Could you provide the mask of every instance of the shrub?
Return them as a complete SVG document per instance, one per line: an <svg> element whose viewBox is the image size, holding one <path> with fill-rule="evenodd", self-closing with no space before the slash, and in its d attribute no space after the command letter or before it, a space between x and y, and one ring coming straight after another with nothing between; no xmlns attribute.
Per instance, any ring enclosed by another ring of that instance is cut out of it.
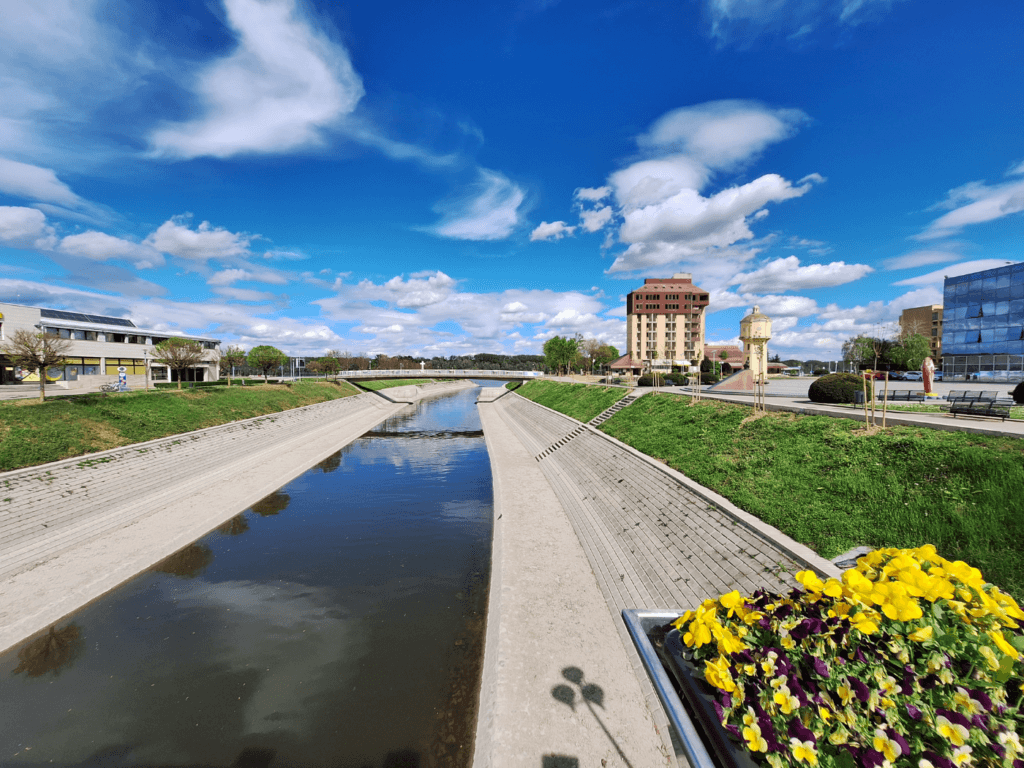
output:
<svg viewBox="0 0 1024 768"><path fill-rule="evenodd" d="M1019 404L1024 404L1024 380L1012 390L1012 396L1015 402Z"/></svg>
<svg viewBox="0 0 1024 768"><path fill-rule="evenodd" d="M719 382L722 378L716 373L710 372L700 373L700 379L702 384L715 384Z"/></svg>
<svg viewBox="0 0 1024 768"><path fill-rule="evenodd" d="M828 375L829 371L826 369L819 369L821 368L813 370L813 375L816 376L821 376Z"/></svg>
<svg viewBox="0 0 1024 768"><path fill-rule="evenodd" d="M653 375L646 375L646 374L639 377L637 385L641 387L648 387L655 386ZM657 377L657 386L664 386L664 376L660 374L655 374Z"/></svg>
<svg viewBox="0 0 1024 768"><path fill-rule="evenodd" d="M856 392L863 391L864 385L864 380L860 375L849 373L837 373L824 376L811 383L808 393L810 401L820 403L855 403ZM873 397L873 381L868 379L867 384L869 398Z"/></svg>

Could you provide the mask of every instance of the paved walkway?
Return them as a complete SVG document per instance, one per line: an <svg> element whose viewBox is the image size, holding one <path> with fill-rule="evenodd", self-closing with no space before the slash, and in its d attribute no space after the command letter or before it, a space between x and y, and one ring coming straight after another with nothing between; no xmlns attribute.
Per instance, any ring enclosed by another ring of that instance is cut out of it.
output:
<svg viewBox="0 0 1024 768"><path fill-rule="evenodd" d="M666 751L682 757L672 740L668 722L620 617L623 608L686 608L730 590L787 589L795 585L792 574L809 566L826 575L839 575L835 566L670 468L579 422L513 394L480 408L489 447L498 422L534 460L514 476L515 486L528 469L536 483L539 470L553 495L539 497L533 516L554 520L567 518L591 568L590 578L601 592L607 611L575 623L575 633L612 635L606 625L609 618L620 641L602 649L609 660L617 657L629 662ZM555 714L544 710L541 692L499 680L496 698L523 720L546 724ZM533 615L542 623L565 612L571 603L560 586L551 584L568 570L548 559L546 584L533 587ZM489 615L488 653L492 650L490 631L500 621L499 658L516 645L527 630L509 620L503 607L497 622ZM520 524L536 546L550 546L545 534L529 519L507 522L500 532L507 537L511 526ZM494 718L491 728L511 742L524 725ZM603 725L615 736L629 729L609 714ZM503 580L522 578L519 568L501 565ZM495 464L496 501L505 490L497 475L506 471L498 460ZM481 763L477 765L537 765L536 761ZM608 765L627 765L617 753L608 759ZM518 582L501 585L502 599ZM602 747L607 740L597 735L594 744ZM582 759L580 765L600 764ZM533 661L543 665L544 655Z"/></svg>
<svg viewBox="0 0 1024 768"><path fill-rule="evenodd" d="M209 532L405 407L369 393L22 470L0 473L0 651L10 648Z"/></svg>
<svg viewBox="0 0 1024 768"><path fill-rule="evenodd" d="M660 729L645 698L646 694L622 644L583 549L552 488L537 463L496 410L510 395L490 405L501 390L481 390L479 414L491 460L495 515L487 625L473 768L518 768L626 766L637 768L671 768L675 763L665 724Z"/></svg>
<svg viewBox="0 0 1024 768"><path fill-rule="evenodd" d="M947 413L926 413L889 410L886 415L886 425L923 426L946 431L963 431L978 434L1002 435L1020 438L1024 437L1024 420L1002 420L980 417L953 416ZM805 395L792 395L778 394L765 399L765 408L770 411L786 411L811 415L822 415L864 421L863 406L858 407L831 405L810 402ZM753 396L736 393L712 393L705 391L702 396L740 404L753 405ZM881 403L877 403L874 423L881 425L882 421ZM689 394L682 388L667 388L663 391L679 394ZM946 388L956 388L950 384Z"/></svg>

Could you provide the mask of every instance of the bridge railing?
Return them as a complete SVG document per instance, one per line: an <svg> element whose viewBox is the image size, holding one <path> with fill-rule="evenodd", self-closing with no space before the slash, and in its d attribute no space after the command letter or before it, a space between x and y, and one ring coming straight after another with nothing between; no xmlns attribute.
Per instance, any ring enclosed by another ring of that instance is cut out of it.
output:
<svg viewBox="0 0 1024 768"><path fill-rule="evenodd" d="M337 374L339 378L354 378L367 377L378 378L387 377L410 378L527 378L540 377L544 373L537 371L483 370L461 369L386 369L382 370L373 369L369 370L360 370L342 371Z"/></svg>

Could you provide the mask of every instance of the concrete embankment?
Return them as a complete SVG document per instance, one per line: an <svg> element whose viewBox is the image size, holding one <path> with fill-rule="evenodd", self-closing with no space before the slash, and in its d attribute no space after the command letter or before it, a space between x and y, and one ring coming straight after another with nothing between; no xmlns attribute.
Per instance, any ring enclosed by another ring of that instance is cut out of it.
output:
<svg viewBox="0 0 1024 768"><path fill-rule="evenodd" d="M684 762L660 704L620 616L623 608L685 609L724 592L791 589L795 572L808 567L825 576L839 575L834 565L674 470L591 427L514 394L479 406L493 468L496 518L488 626L475 766L536 766L549 752L578 758L580 765L663 765L665 760ZM604 709L585 707L579 687L559 675L563 663L583 670L586 683L602 687ZM575 709L560 702L553 685L566 697L575 691Z"/></svg>
<svg viewBox="0 0 1024 768"><path fill-rule="evenodd" d="M536 767L547 765L669 767L675 762L659 733L584 552L559 501L537 463L488 400L503 393L483 389L480 396L480 415L491 460L495 516L487 628L474 761L475 768Z"/></svg>
<svg viewBox="0 0 1024 768"><path fill-rule="evenodd" d="M0 473L0 652L21 642L209 532L407 406L368 393L21 470ZM428 393L413 393L412 400Z"/></svg>

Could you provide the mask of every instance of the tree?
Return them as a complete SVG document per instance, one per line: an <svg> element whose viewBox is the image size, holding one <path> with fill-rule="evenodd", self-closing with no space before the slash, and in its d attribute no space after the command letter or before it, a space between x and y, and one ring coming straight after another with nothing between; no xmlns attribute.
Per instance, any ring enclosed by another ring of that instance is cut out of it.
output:
<svg viewBox="0 0 1024 768"><path fill-rule="evenodd" d="M266 382L270 372L284 364L287 359L286 355L282 351L272 346L262 345L253 348L249 353L247 357L247 365L252 368L263 374Z"/></svg>
<svg viewBox="0 0 1024 768"><path fill-rule="evenodd" d="M893 345L890 351L890 356L893 362L902 369L915 370L920 369L924 359L931 355L931 347L929 338L921 334L911 334L901 339Z"/></svg>
<svg viewBox="0 0 1024 768"><path fill-rule="evenodd" d="M340 356L336 353L328 352L328 354L316 361L325 375L333 374L337 379L337 375L341 369L342 362Z"/></svg>
<svg viewBox="0 0 1024 768"><path fill-rule="evenodd" d="M728 353L725 349L720 350L718 357L720 361L718 364L718 375L721 377L723 374L723 367L724 363L728 360Z"/></svg>
<svg viewBox="0 0 1024 768"><path fill-rule="evenodd" d="M65 358L71 347L71 341L52 334L34 333L25 329L14 330L9 340L0 345L0 351L4 352L13 364L26 370L30 373L39 373L39 397L41 403L45 400L45 384L47 368L63 365Z"/></svg>
<svg viewBox="0 0 1024 768"><path fill-rule="evenodd" d="M595 364L599 366L607 365L617 360L620 356L618 349L612 345L604 344L600 346L594 359Z"/></svg>
<svg viewBox="0 0 1024 768"><path fill-rule="evenodd" d="M307 360L305 366L305 370L318 376L322 373L325 373L325 369L323 363L320 359L316 359L312 360Z"/></svg>
<svg viewBox="0 0 1024 768"><path fill-rule="evenodd" d="M560 374L562 367L568 369L578 355L578 347L576 338L567 338L556 336L546 341L543 347L546 365Z"/></svg>
<svg viewBox="0 0 1024 768"><path fill-rule="evenodd" d="M228 385L229 387L231 384L232 369L236 367L240 367L245 364L246 356L244 349L238 346L228 346L222 354L220 360L220 366L227 369Z"/></svg>
<svg viewBox="0 0 1024 768"><path fill-rule="evenodd" d="M154 347L153 361L167 366L176 373L178 381L178 389L181 389L183 375L186 370L199 364L203 359L203 347L200 341L175 337L171 337L161 342Z"/></svg>

